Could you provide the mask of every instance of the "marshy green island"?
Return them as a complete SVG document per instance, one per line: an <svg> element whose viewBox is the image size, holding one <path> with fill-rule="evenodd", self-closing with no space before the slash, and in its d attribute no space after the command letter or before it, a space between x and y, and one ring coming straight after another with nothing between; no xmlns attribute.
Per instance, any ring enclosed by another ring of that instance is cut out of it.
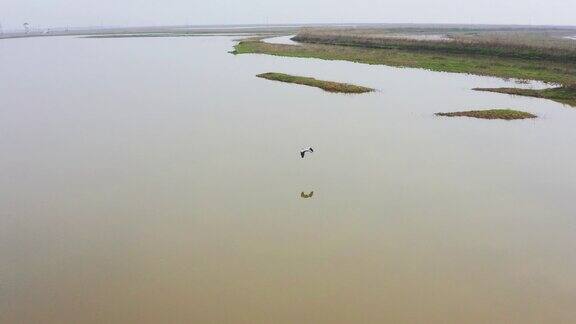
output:
<svg viewBox="0 0 576 324"><path fill-rule="evenodd" d="M325 91L335 93L345 93L352 94L365 93L374 91L374 89L345 83L341 83L329 81L318 80L314 78L308 77L296 76L280 73L269 72L257 75L257 77L264 79L296 84L319 88Z"/></svg>
<svg viewBox="0 0 576 324"><path fill-rule="evenodd" d="M530 97L548 99L574 107L576 107L576 84L572 84L564 86L544 89L534 89L512 88L475 88L472 90L506 94Z"/></svg>
<svg viewBox="0 0 576 324"><path fill-rule="evenodd" d="M456 112L442 112L434 114L438 116L451 117L469 117L481 119L491 119L512 120L527 119L536 118L537 116L533 114L525 112L515 110L507 109L489 109L485 110L476 110Z"/></svg>

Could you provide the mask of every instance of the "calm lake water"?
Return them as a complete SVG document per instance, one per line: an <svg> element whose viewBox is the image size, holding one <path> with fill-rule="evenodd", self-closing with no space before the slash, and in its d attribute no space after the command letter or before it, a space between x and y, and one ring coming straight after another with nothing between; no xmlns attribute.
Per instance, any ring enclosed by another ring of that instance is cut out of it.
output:
<svg viewBox="0 0 576 324"><path fill-rule="evenodd" d="M300 44L291 39L297 35L289 35L287 36L282 36L267 38L263 40L265 42L275 44L298 45Z"/></svg>
<svg viewBox="0 0 576 324"><path fill-rule="evenodd" d="M499 79L337 62L227 53L234 43L230 37L103 39L55 37L0 41L0 258L0 323L576 323L576 109L544 100L470 91L474 87L519 86ZM342 95L255 78L256 74L270 70L374 87L380 91L364 95ZM433 117L434 112L486 108L515 108L538 114L540 119L510 122ZM316 152L302 160L297 151L311 145Z"/></svg>

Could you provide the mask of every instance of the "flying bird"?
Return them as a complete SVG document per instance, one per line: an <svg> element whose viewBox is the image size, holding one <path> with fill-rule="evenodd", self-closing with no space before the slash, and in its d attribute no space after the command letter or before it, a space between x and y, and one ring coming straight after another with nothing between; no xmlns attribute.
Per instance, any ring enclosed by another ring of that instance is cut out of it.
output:
<svg viewBox="0 0 576 324"><path fill-rule="evenodd" d="M308 199L308 198L312 198L314 194L314 191L309 192L311 193L306 194L305 192L301 192L301 198Z"/></svg>
<svg viewBox="0 0 576 324"><path fill-rule="evenodd" d="M300 152L301 158L304 158L306 153L313 153L314 151L312 147L307 148L309 149L301 150Z"/></svg>

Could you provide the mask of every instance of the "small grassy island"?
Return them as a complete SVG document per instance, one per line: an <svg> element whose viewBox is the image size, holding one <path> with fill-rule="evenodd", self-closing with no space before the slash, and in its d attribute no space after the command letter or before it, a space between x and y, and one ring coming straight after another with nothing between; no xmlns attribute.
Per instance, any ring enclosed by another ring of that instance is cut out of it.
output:
<svg viewBox="0 0 576 324"><path fill-rule="evenodd" d="M572 106L576 108L576 86L566 86L562 87L534 90L536 89L508 88L475 88L472 90L500 93L532 97L539 98L543 98L551 100Z"/></svg>
<svg viewBox="0 0 576 324"><path fill-rule="evenodd" d="M490 119L513 120L535 118L538 116L525 112L508 109L492 109L490 110L479 110L456 112L438 113L434 114L438 116L453 117L468 117L484 119Z"/></svg>
<svg viewBox="0 0 576 324"><path fill-rule="evenodd" d="M280 73L275 73L271 72L257 75L257 77L282 82L291 83L309 86L319 88L325 91L335 93L348 93L352 94L372 92L374 89L369 88L350 84L319 80L309 77L294 76L286 74Z"/></svg>

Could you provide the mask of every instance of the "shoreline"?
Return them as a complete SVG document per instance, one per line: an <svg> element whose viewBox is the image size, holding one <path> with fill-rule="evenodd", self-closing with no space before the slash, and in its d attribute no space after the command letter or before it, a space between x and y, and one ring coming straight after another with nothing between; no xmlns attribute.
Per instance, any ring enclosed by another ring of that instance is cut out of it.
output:
<svg viewBox="0 0 576 324"><path fill-rule="evenodd" d="M308 43L297 37L298 45L276 44L264 42L261 37L253 37L238 41L231 54L261 54L286 57L309 58L328 60L346 61L364 64L415 68L438 72L460 73L509 79L537 81L556 86L551 88L541 89L506 88L498 89L484 90L498 93L518 95L552 100L576 108L576 60L562 63L540 59L528 59L454 53L422 51L392 48L375 48L358 46ZM482 89L476 88L472 90L480 91Z"/></svg>

